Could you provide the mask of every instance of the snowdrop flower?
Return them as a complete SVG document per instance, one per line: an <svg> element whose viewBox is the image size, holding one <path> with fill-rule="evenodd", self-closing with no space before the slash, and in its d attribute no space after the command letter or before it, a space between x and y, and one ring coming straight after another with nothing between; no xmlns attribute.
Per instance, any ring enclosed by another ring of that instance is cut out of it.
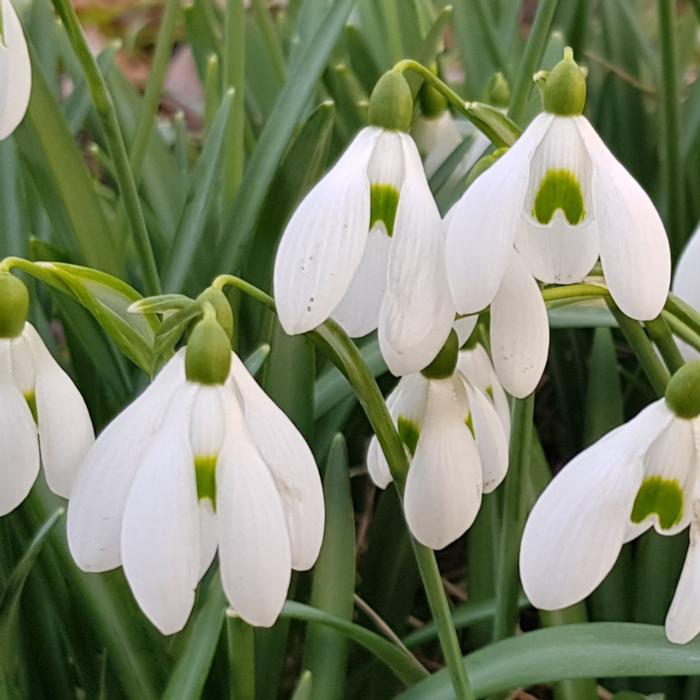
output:
<svg viewBox="0 0 700 700"><path fill-rule="evenodd" d="M27 290L23 283L9 273L3 272L0 276L0 445L0 515L5 515L18 506L28 494L37 477L42 463L48 485L57 494L67 498L80 463L95 439L90 417L82 397L69 377L53 358L33 326L26 321L29 301Z"/></svg>
<svg viewBox="0 0 700 700"><path fill-rule="evenodd" d="M700 278L697 273L700 268L700 225L695 231L687 243L677 263L672 287L672 291L678 296L696 309L700 309ZM698 353L693 347L682 341L678 341L679 348L686 360L698 359Z"/></svg>
<svg viewBox="0 0 700 700"><path fill-rule="evenodd" d="M31 65L25 39L20 22L10 0L0 0L0 74L2 78L3 90L0 94L0 140L4 139L12 133L22 120L28 105L31 89Z"/></svg>
<svg viewBox="0 0 700 700"><path fill-rule="evenodd" d="M296 334L311 330L332 316L352 337L360 337L378 328L380 348L390 370L397 375L417 372L430 363L447 339L455 314L445 276L443 224L428 186L416 145L407 133L412 115L412 94L403 76L391 71L380 79L370 101L370 124L360 132L337 163L303 200L287 225L277 253L274 272L274 289L280 322L287 333Z"/></svg>
<svg viewBox="0 0 700 700"><path fill-rule="evenodd" d="M666 623L667 635L672 642L685 643L700 632L700 552L698 546L700 519L700 360L681 367L669 384L665 398L654 402L630 421L614 430L575 457L553 480L535 504L524 530L520 558L520 571L525 592L535 607L550 610L564 608L585 598L601 583L613 566L623 544L652 527L661 535L674 535L693 522L687 559Z"/></svg>
<svg viewBox="0 0 700 700"><path fill-rule="evenodd" d="M161 632L168 635L183 629L193 606L196 586L218 551L223 587L232 609L251 625L270 626L276 621L285 599L292 569L303 570L311 568L320 550L324 524L324 509L320 479L310 449L287 417L263 392L230 348L229 337L217 322L207 315L191 333L187 348L176 353L142 395L124 411L102 432L83 464L69 503L67 528L69 547L78 565L85 571L104 571L121 565L140 608Z"/></svg>
<svg viewBox="0 0 700 700"><path fill-rule="evenodd" d="M670 253L664 227L649 197L607 148L583 114L586 79L567 48L564 59L547 75L541 74L545 112L536 117L509 151L475 181L457 204L449 225L446 249L448 279L458 313L468 314L484 309L495 297L509 263L514 244L528 269L541 282L567 284L582 281L600 257L608 288L620 309L630 317L646 321L659 315L667 296L670 279Z"/></svg>
<svg viewBox="0 0 700 700"><path fill-rule="evenodd" d="M404 507L406 519L413 536L423 544L434 549L441 549L461 536L470 526L478 513L483 492L490 493L503 479L507 470L508 452L506 431L492 402L470 379L457 369L458 339L453 331L444 347L431 365L422 372L403 377L387 400L387 406L411 459L404 492ZM367 459L368 470L373 481L379 488L385 488L392 480L388 465L376 437L370 443Z"/></svg>

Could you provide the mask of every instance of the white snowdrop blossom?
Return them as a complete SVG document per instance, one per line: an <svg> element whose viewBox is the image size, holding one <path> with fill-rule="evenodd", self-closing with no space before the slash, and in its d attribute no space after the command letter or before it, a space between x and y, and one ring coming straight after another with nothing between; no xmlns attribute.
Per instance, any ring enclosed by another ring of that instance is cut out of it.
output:
<svg viewBox="0 0 700 700"><path fill-rule="evenodd" d="M0 515L5 515L18 506L28 494L38 475L41 463L49 488L60 496L67 497L81 463L94 441L93 427L85 402L70 378L54 359L33 326L26 321L20 335L13 337L0 337L0 463Z"/></svg>
<svg viewBox="0 0 700 700"><path fill-rule="evenodd" d="M82 466L69 503L67 528L69 545L75 561L84 571L105 571L121 565L140 608L161 632L168 635L182 629L190 615L198 582L211 564L218 548L222 584L232 609L251 625L271 626L279 615L287 593L291 570L310 569L318 556L325 524L321 483L311 451L292 423L261 389L235 354L231 354L230 372L223 383L205 384L187 379L184 348L169 361L150 386L101 433Z"/></svg>
<svg viewBox="0 0 700 700"><path fill-rule="evenodd" d="M410 465L404 490L404 507L407 523L414 537L423 544L434 549L441 549L460 537L472 524L480 508L482 493L492 492L505 477L508 461L508 428L504 425L493 400L477 384L481 376L474 381L455 366L457 345L455 335L453 369L432 378L420 372L403 377L387 400L387 406L410 458ZM368 446L367 464L370 476L378 487L385 488L392 480L387 461L375 435ZM497 380L491 383L494 397L498 396Z"/></svg>
<svg viewBox="0 0 700 700"><path fill-rule="evenodd" d="M0 74L0 141L10 135L23 119L28 105L31 89L31 65L26 42L20 22L10 0L0 0L0 11L2 15L0 23Z"/></svg>
<svg viewBox="0 0 700 700"><path fill-rule="evenodd" d="M443 224L428 185L415 143L409 135L400 130L370 126L361 130L335 165L307 195L292 216L283 235L274 264L274 289L279 319L287 334L306 333L332 316L353 338L363 336L377 328L381 352L390 370L398 376L418 371L430 363L445 342L454 319L454 309L445 275ZM405 86L408 111L412 109L411 89Z"/></svg>
<svg viewBox="0 0 700 700"><path fill-rule="evenodd" d="M581 112L585 98L585 80L569 55L550 74L545 86L545 111L535 118L511 148L478 177L455 206L449 224L446 245L447 274L457 312L467 315L484 309L496 296L512 257L514 244L528 270L544 283L568 284L582 281L600 257L606 282L614 300L625 314L640 321L654 318L660 313L670 287L670 247L660 218L648 195L616 159ZM550 82L556 99L547 99ZM570 79L576 83L569 89Z"/></svg>
<svg viewBox="0 0 700 700"><path fill-rule="evenodd" d="M677 262L672 287L672 292L696 309L700 309L700 276L698 272L700 268L700 227L698 227L690 238ZM698 351L688 344L679 340L678 345L686 361L698 358Z"/></svg>
<svg viewBox="0 0 700 700"><path fill-rule="evenodd" d="M700 554L698 547L700 528L700 401L700 362L685 365L674 377L665 398L654 402L631 420L611 432L579 454L557 474L536 503L525 526L520 555L520 571L524 589L532 604L541 609L552 610L564 608L585 598L602 582L613 566L624 543L633 539L651 527L664 536L676 534L692 523L690 548L677 590L666 620L667 637L673 642L686 643L700 632Z"/></svg>

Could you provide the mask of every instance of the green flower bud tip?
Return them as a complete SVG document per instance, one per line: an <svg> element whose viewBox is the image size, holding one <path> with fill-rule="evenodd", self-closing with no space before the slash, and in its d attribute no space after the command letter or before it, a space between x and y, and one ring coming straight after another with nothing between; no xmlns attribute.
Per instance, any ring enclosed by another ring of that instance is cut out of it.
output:
<svg viewBox="0 0 700 700"><path fill-rule="evenodd" d="M544 110L550 113L562 116L576 116L582 114L585 106L586 94L586 72L574 61L572 48L568 47L564 51L564 57L550 72L542 71L536 74L534 78L541 90Z"/></svg>
<svg viewBox="0 0 700 700"><path fill-rule="evenodd" d="M413 111L413 97L410 87L402 74L396 71L387 71L378 81L371 95L369 105L369 124L389 130L396 130L406 132L410 129Z"/></svg>
<svg viewBox="0 0 700 700"><path fill-rule="evenodd" d="M444 379L449 377L453 374L457 364L459 349L459 341L455 329L451 330L447 340L433 361L425 368L421 372L427 379Z"/></svg>
<svg viewBox="0 0 700 700"><path fill-rule="evenodd" d="M229 375L231 360L231 347L230 340L225 331L212 313L204 315L206 316L196 324L188 340L186 354L186 376L189 381L207 385L217 385L224 384Z"/></svg>
<svg viewBox="0 0 700 700"><path fill-rule="evenodd" d="M511 96L509 84L503 73L497 71L489 80L486 88L485 101L492 106L503 108L508 106Z"/></svg>
<svg viewBox="0 0 700 700"><path fill-rule="evenodd" d="M19 336L22 332L27 318L29 306L29 297L27 288L21 280L7 272L1 272L0 277L0 338L13 338Z"/></svg>
<svg viewBox="0 0 700 700"><path fill-rule="evenodd" d="M700 416L700 360L696 360L686 364L675 373L669 383L665 394L666 404L673 413L680 418L693 419Z"/></svg>
<svg viewBox="0 0 700 700"><path fill-rule="evenodd" d="M424 82L420 89L418 97L422 113L424 117L430 119L438 117L444 113L447 109L447 102L443 95L430 85Z"/></svg>
<svg viewBox="0 0 700 700"><path fill-rule="evenodd" d="M197 298L201 305L207 302L212 305L216 314L216 319L223 329L231 339L233 335L234 320L231 306L224 292L213 287L209 287L202 292Z"/></svg>

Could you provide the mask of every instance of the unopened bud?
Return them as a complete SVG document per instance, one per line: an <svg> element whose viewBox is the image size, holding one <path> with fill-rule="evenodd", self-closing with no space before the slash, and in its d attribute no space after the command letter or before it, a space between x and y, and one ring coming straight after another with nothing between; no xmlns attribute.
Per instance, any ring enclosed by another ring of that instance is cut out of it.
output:
<svg viewBox="0 0 700 700"><path fill-rule="evenodd" d="M19 336L22 332L27 318L29 306L29 297L27 288L21 280L7 272L0 272L0 338L13 338Z"/></svg>
<svg viewBox="0 0 700 700"><path fill-rule="evenodd" d="M695 360L684 365L674 374L669 383L665 394L666 404L676 416L686 419L692 419L700 416L700 360Z"/></svg>
<svg viewBox="0 0 700 700"><path fill-rule="evenodd" d="M406 132L410 129L413 112L413 97L410 86L402 74L397 71L389 70L379 79L371 95L369 105L369 124L389 130L396 130Z"/></svg>
<svg viewBox="0 0 700 700"><path fill-rule="evenodd" d="M542 71L535 76L535 80L540 88L542 95L543 105L546 112L562 116L578 116L584 111L586 96L586 72L574 61L572 48L567 47L564 51L564 57L550 72Z"/></svg>

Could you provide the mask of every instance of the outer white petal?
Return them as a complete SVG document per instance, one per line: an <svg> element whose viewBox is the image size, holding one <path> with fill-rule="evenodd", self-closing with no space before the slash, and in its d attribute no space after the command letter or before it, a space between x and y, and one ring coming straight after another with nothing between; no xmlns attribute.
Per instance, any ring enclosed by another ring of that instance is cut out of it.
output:
<svg viewBox="0 0 700 700"><path fill-rule="evenodd" d="M379 330L380 349L390 371L399 376L419 371L428 365L438 353L450 333L455 313L445 276L443 224L429 188L415 144L409 136L402 135L406 173L400 196L389 257L387 287L380 313Z"/></svg>
<svg viewBox="0 0 700 700"><path fill-rule="evenodd" d="M464 345L471 336L478 322L478 314L474 314L474 315L462 317L454 321L453 327L458 337L458 341L460 346Z"/></svg>
<svg viewBox="0 0 700 700"><path fill-rule="evenodd" d="M40 462L36 426L28 406L22 394L12 381L10 365L10 340L0 339L0 443L2 447L0 451L0 516L6 515L20 504L28 494L38 475Z"/></svg>
<svg viewBox="0 0 700 700"><path fill-rule="evenodd" d="M367 168L375 141L381 133L379 129L368 127L360 132L334 167L307 195L292 216L283 235L276 257L274 272L274 288L279 320L287 333L296 334L310 330L329 318L345 294L360 263L366 245L370 215L370 192Z"/></svg>
<svg viewBox="0 0 700 700"><path fill-rule="evenodd" d="M387 269L391 239L385 234L383 226L375 226L370 232L361 262L344 297L331 315L351 337L361 337L376 329L378 325L379 314L386 287Z"/></svg>
<svg viewBox="0 0 700 700"><path fill-rule="evenodd" d="M195 385L187 384L176 391L160 429L145 451L126 503L121 536L121 543L124 572L135 598L145 615L164 634L171 634L183 629L193 606L195 588L199 579L201 558L198 499L193 455L189 438L189 428Z"/></svg>
<svg viewBox="0 0 700 700"><path fill-rule="evenodd" d="M690 542L682 572L670 607L665 622L666 635L671 643L684 644L689 642L700 633L700 549L698 541L700 537L700 527L697 519L700 513L696 513L695 518L690 530Z"/></svg>
<svg viewBox="0 0 700 700"><path fill-rule="evenodd" d="M232 376L243 400L243 409L248 429L258 451L270 471L284 508L292 551L292 567L297 570L305 570L312 567L318 556L323 538L325 512L322 485L314 458L305 440L283 411L269 398L250 375L235 353L232 357Z"/></svg>
<svg viewBox="0 0 700 700"><path fill-rule="evenodd" d="M677 263L672 286L673 292L696 309L700 309L700 276L698 272L700 268L700 226L695 231L685 247ZM698 359L699 355L698 351L686 343L678 341L679 347L686 361Z"/></svg>
<svg viewBox="0 0 700 700"><path fill-rule="evenodd" d="M508 437L505 431L504 426L494 406L482 392L466 381L465 385L475 434L476 443L481 461L483 478L483 493L490 493L501 483L507 473L508 465Z"/></svg>
<svg viewBox="0 0 700 700"><path fill-rule="evenodd" d="M4 46L0 45L0 140L10 135L22 120L26 111L31 91L31 66L26 43L21 25L10 0L2 0L2 6L4 37Z"/></svg>
<svg viewBox="0 0 700 700"><path fill-rule="evenodd" d="M522 221L523 209L528 184L530 159L554 117L545 112L536 117L516 143L484 173L478 177L450 212L446 248L447 275L454 302L459 313L468 314L480 311L492 301L499 287L510 258L512 247Z"/></svg>
<svg viewBox="0 0 700 700"><path fill-rule="evenodd" d="M441 549L455 540L469 528L480 509L482 490L482 476L479 455L473 438L465 420L467 410L463 386L458 378L430 381L426 412L416 452L409 469L404 496L404 507L407 522L412 533L419 542L433 549Z"/></svg>
<svg viewBox="0 0 700 700"><path fill-rule="evenodd" d="M146 390L111 422L99 436L84 460L72 489L67 514L67 539L73 557L80 568L86 571L105 571L121 565L121 527L126 501L141 460L150 440L161 425L167 407L176 388L185 382L184 348L172 358Z"/></svg>
<svg viewBox="0 0 700 700"><path fill-rule="evenodd" d="M85 402L70 378L54 359L33 327L28 322L23 333L32 352L35 374L35 389L41 457L48 485L56 493L67 498L82 462L94 441L94 430Z"/></svg>
<svg viewBox="0 0 700 700"><path fill-rule="evenodd" d="M524 589L533 606L548 610L564 608L585 598L600 584L612 567L624 542L632 506L643 477L641 454L666 423L665 403L661 400L650 405L631 421L619 427L576 456L552 481L537 501L526 523L521 546L520 571Z"/></svg>
<svg viewBox="0 0 700 700"><path fill-rule="evenodd" d="M412 133L418 148L423 157L426 175L429 179L446 160L461 142L462 137L449 110L445 110L439 116L431 118L421 117L417 120Z"/></svg>
<svg viewBox="0 0 700 700"><path fill-rule="evenodd" d="M524 397L534 391L542 375L547 359L549 344L549 327L546 309L539 287L517 255L513 254L508 268L491 306L491 326L490 333L492 354L495 370L504 389L516 397Z"/></svg>
<svg viewBox="0 0 700 700"><path fill-rule="evenodd" d="M381 489L385 489L393 480L388 464L377 438L376 435L371 438L368 449L367 458L367 466L370 477L374 484ZM396 411L396 406L405 384L411 380L408 376L400 379L394 390L390 393L386 400L387 408L395 424L397 420Z"/></svg>
<svg viewBox="0 0 700 700"><path fill-rule="evenodd" d="M251 437L236 402L233 398L230 402L230 424L233 428L227 437L217 466L217 494L219 534L219 556L223 587L232 608L249 624L266 627L273 625L283 606L291 575L291 550L283 506L275 482Z"/></svg>
<svg viewBox="0 0 700 700"><path fill-rule="evenodd" d="M592 212L591 191L592 165L574 118L568 117L556 117L533 155L530 167L530 181L523 214L523 226L516 241L516 246L530 272L542 282L567 284L581 281L591 270L599 256L599 240L597 224ZM581 223L574 225L569 224L563 212L557 209L549 223L542 225L532 215L536 196L542 181L549 170L566 170L573 174L579 182L584 202L585 218Z"/></svg>
<svg viewBox="0 0 700 700"><path fill-rule="evenodd" d="M661 312L669 291L671 268L669 244L662 221L648 195L611 153L584 116L575 119L593 164L593 201L594 215L598 223L601 261L607 284L616 303L625 314L639 320L653 319Z"/></svg>

